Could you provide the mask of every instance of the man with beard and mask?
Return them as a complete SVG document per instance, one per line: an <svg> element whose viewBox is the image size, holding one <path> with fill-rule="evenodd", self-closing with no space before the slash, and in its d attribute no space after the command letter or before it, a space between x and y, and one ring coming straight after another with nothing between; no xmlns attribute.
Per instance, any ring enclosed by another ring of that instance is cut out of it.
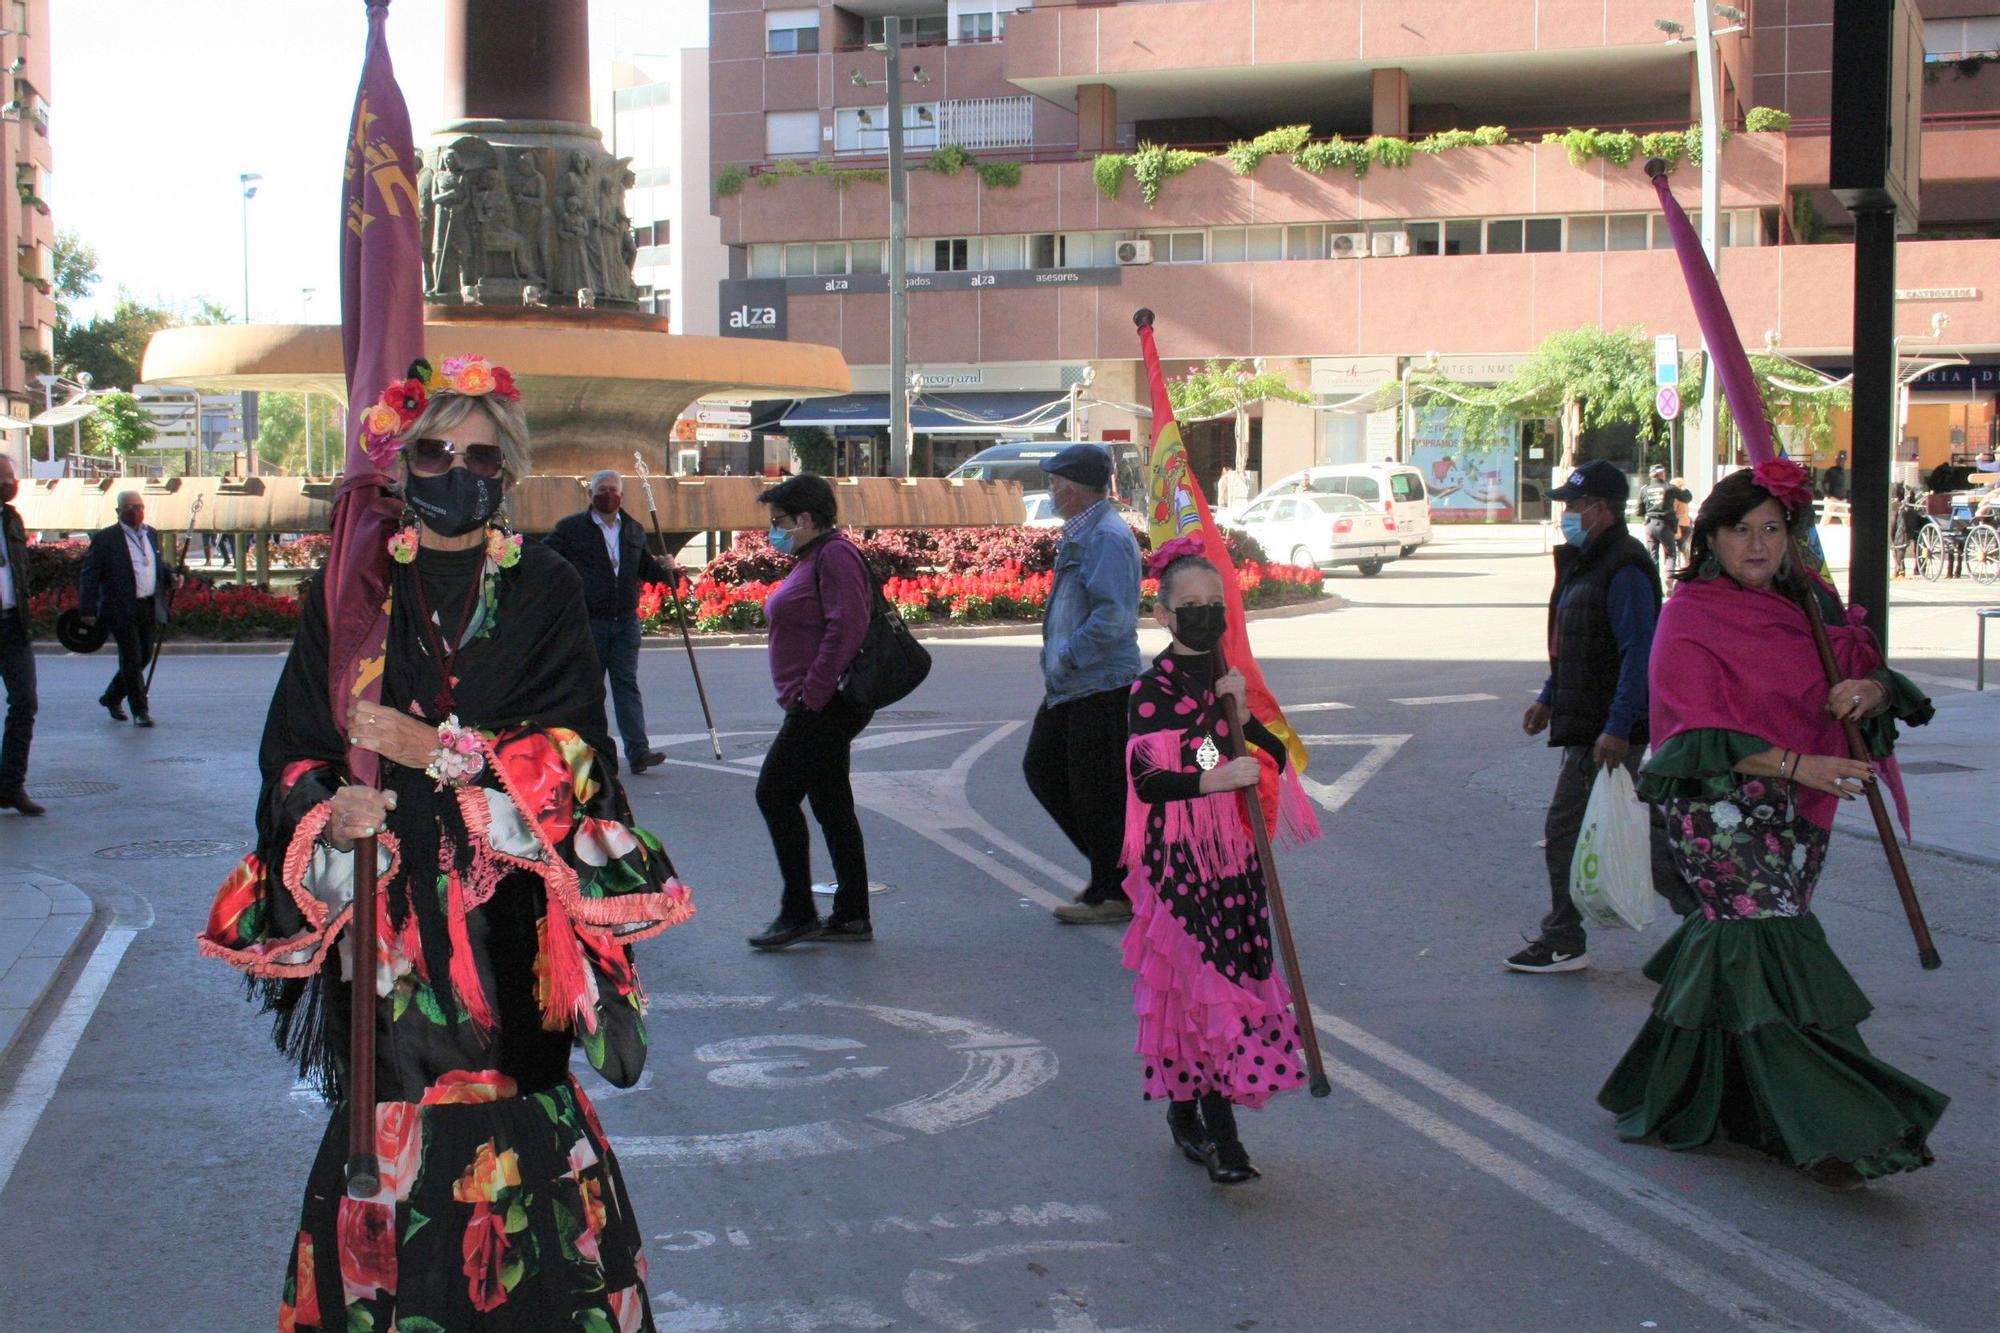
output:
<svg viewBox="0 0 2000 1333"><path fill-rule="evenodd" d="M130 706L130 720L140 728L152 727L146 678L159 628L168 621L171 594L179 575L166 559L157 531L146 524L144 499L138 491L123 491L117 496L117 521L94 534L81 570L79 608L86 625L102 621L117 645L118 669L98 701L114 721L127 721L126 703Z"/></svg>
<svg viewBox="0 0 2000 1333"><path fill-rule="evenodd" d="M1595 460L1578 467L1548 496L1565 503L1561 521L1566 543L1555 552L1556 580L1549 606L1550 675L1522 720L1527 735L1549 731L1549 744L1561 750L1559 774L1544 826L1550 909L1528 946L1504 960L1508 970L1537 973L1576 971L1588 967L1584 922L1569 893L1571 862L1596 773L1620 766L1635 774L1648 742L1648 655L1663 596L1655 563L1624 523L1629 489L1625 475L1609 461ZM1674 867L1660 814L1652 811L1651 859L1654 887L1683 915L1692 902Z"/></svg>
<svg viewBox="0 0 2000 1333"><path fill-rule="evenodd" d="M1142 560L1131 527L1106 498L1113 470L1109 451L1099 444L1077 443L1042 461L1053 506L1064 520L1045 615L1042 655L1045 697L1034 718L1022 768L1032 794L1089 863L1089 880L1073 901L1054 910L1056 919L1067 924L1118 923L1132 916L1119 863L1123 838L1127 694L1141 667L1136 633Z"/></svg>
<svg viewBox="0 0 2000 1333"><path fill-rule="evenodd" d="M665 761L666 755L650 746L637 671L642 632L637 610L642 583L659 583L675 589L680 581L679 570L666 567L651 553L642 524L622 511L622 476L609 469L595 472L590 479L590 508L560 520L545 541L575 566L582 578L592 637L601 664L609 675L612 699L628 767L635 776Z"/></svg>
<svg viewBox="0 0 2000 1333"><path fill-rule="evenodd" d="M25 816L43 816L45 808L30 798L25 789L28 758L37 706L36 678L30 632L26 570L27 548L25 526L13 503L19 488L13 459L0 454L0 678L8 695L3 737L0 741L0 807L10 808Z"/></svg>
<svg viewBox="0 0 2000 1333"><path fill-rule="evenodd" d="M579 575L560 555L494 524L504 492L529 470L527 425L509 374L477 357L455 357L395 391L394 430L369 431L371 451L400 486L411 522L389 539L378 703L354 699L341 726L331 709L329 593L319 578L305 586L295 640L272 699L261 742L256 849L221 885L198 947L248 974L282 1047L336 1106L309 1172L277 1315L281 1328L639 1328L649 1311L642 1238L612 1147L570 1062L575 1049L614 1087L633 1087L646 1060L645 1017L632 946L690 918L694 908L658 838L636 825L617 774ZM375 1031L374 1122L381 1188L365 1201L346 1197L350 1028L354 1002L346 967L356 845L378 838L377 991L360 999ZM380 757L379 786L353 780L349 756L361 749ZM245 1163L258 1182L290 1172L276 1156Z"/></svg>

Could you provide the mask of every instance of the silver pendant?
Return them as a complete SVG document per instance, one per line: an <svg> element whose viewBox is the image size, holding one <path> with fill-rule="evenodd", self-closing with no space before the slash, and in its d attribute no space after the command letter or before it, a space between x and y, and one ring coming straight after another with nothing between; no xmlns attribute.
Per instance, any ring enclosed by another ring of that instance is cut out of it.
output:
<svg viewBox="0 0 2000 1333"><path fill-rule="evenodd" d="M1195 758L1197 764L1204 772L1214 770L1221 761L1221 754L1213 739L1209 737L1204 737L1196 751Z"/></svg>

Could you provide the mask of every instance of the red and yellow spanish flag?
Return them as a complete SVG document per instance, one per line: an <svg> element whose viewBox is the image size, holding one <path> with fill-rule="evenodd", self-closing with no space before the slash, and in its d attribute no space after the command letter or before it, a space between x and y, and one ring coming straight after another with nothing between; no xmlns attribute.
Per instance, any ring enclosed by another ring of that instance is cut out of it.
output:
<svg viewBox="0 0 2000 1333"><path fill-rule="evenodd" d="M1134 315L1149 385L1153 427L1147 474L1146 513L1152 547L1156 550L1168 541L1185 536L1199 537L1205 557L1220 570L1229 614L1222 648L1227 664L1243 673L1250 712L1283 743L1291 762L1292 781L1282 791L1276 766L1266 761L1259 789L1267 824L1303 839L1319 833L1296 776L1304 773L1308 760L1305 746L1287 722L1250 649L1240 581L1191 466L1173 412L1154 335L1152 310L1142 309ZM1264 759L1263 753L1250 746L1249 752Z"/></svg>

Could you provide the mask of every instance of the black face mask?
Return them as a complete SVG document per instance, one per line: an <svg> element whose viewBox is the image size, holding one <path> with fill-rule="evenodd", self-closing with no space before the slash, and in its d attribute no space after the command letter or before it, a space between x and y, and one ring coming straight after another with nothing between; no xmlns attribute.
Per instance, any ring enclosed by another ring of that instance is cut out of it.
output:
<svg viewBox="0 0 2000 1333"><path fill-rule="evenodd" d="M1201 654L1212 650L1223 638L1228 626L1228 610L1225 604L1218 603L1207 605L1186 605L1174 610L1175 636L1183 645Z"/></svg>
<svg viewBox="0 0 2000 1333"><path fill-rule="evenodd" d="M486 524L498 510L502 494L502 483L500 477L480 477L464 468L455 467L436 476L411 475L404 485L404 499L425 526L440 537L460 537Z"/></svg>

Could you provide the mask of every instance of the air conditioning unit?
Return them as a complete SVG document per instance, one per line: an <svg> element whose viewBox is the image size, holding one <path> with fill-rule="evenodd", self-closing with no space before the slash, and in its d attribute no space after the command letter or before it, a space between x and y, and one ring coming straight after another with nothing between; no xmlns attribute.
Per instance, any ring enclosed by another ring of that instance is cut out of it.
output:
<svg viewBox="0 0 2000 1333"><path fill-rule="evenodd" d="M1367 253L1363 245L1364 238L1358 234L1348 233L1336 233L1329 238L1331 258L1344 259L1362 257Z"/></svg>
<svg viewBox="0 0 2000 1333"><path fill-rule="evenodd" d="M1115 254L1118 265L1144 265L1154 263L1153 244L1150 240L1126 240L1117 243Z"/></svg>
<svg viewBox="0 0 2000 1333"><path fill-rule="evenodd" d="M1370 253L1375 257L1407 256L1410 252L1408 232L1398 230L1372 233L1369 237Z"/></svg>

